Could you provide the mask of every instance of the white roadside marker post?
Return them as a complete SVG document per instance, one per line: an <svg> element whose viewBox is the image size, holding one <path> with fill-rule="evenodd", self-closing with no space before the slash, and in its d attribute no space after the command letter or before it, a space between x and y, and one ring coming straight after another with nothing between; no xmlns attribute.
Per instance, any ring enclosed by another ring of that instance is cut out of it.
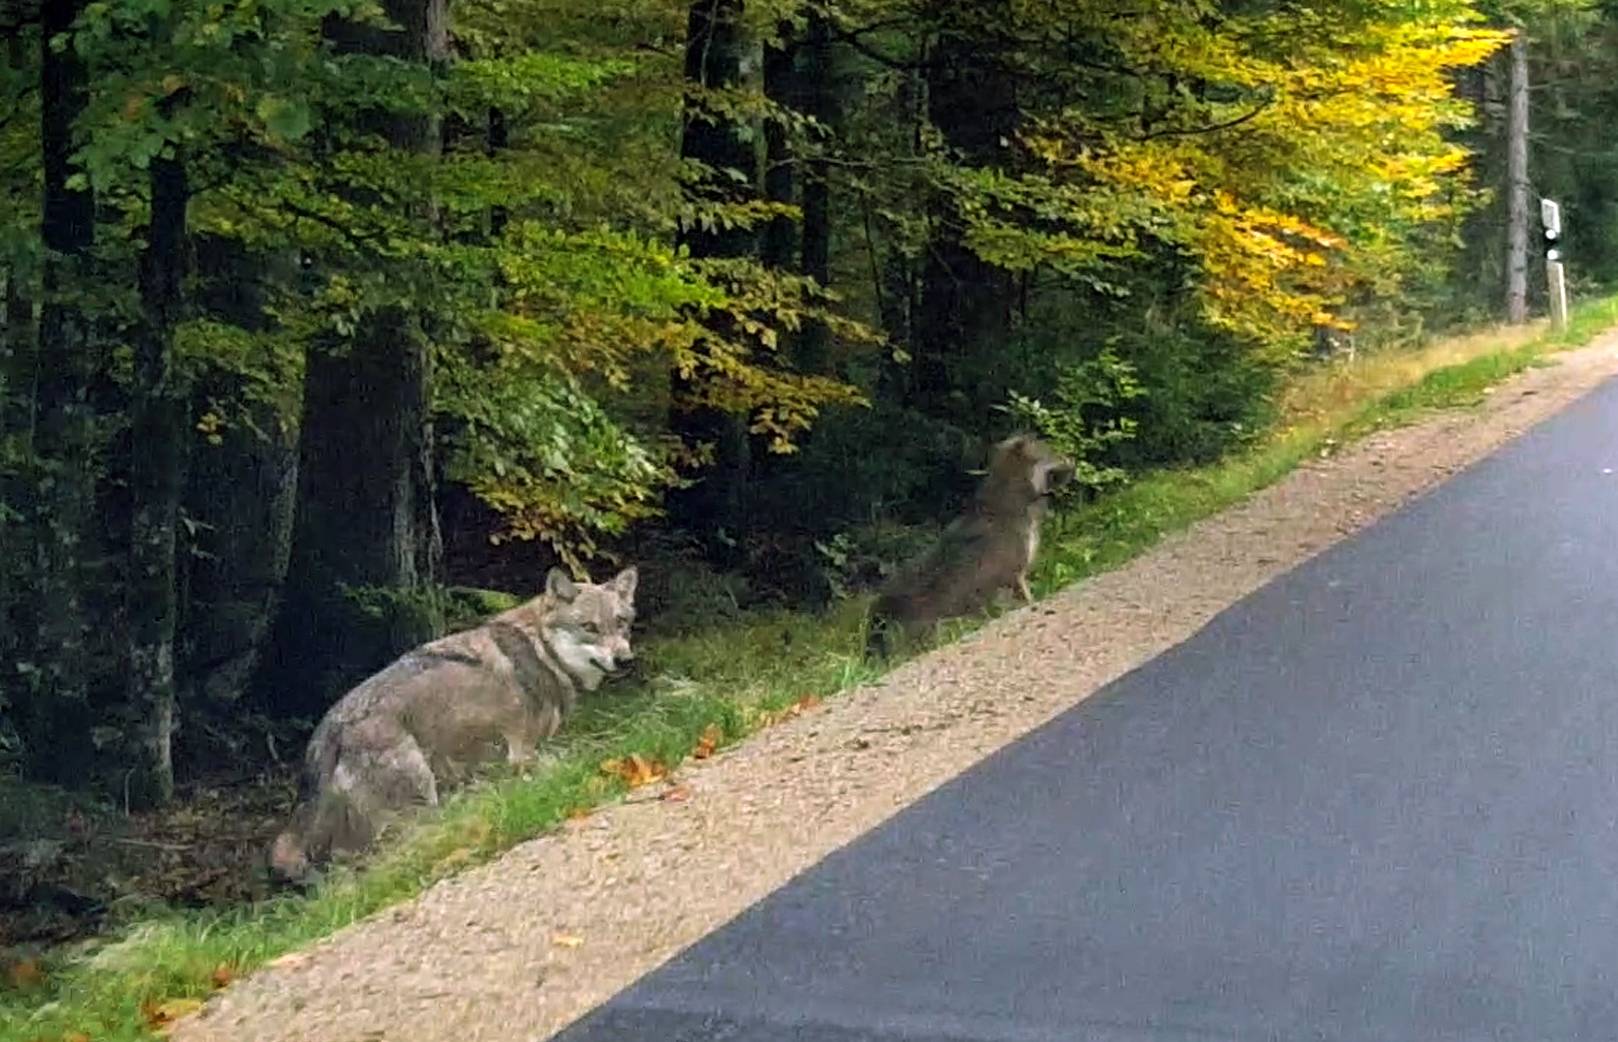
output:
<svg viewBox="0 0 1618 1042"><path fill-rule="evenodd" d="M1566 329L1568 322L1568 305L1565 272L1560 253L1556 245L1561 235L1561 221L1559 205L1553 200L1542 198L1540 202L1542 222L1547 243L1546 266L1550 306L1554 327L1559 330Z"/></svg>

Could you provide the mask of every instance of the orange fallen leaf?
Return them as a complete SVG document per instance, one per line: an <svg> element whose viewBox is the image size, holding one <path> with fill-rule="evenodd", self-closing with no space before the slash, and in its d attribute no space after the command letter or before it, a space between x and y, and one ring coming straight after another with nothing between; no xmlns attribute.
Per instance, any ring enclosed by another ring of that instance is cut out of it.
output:
<svg viewBox="0 0 1618 1042"><path fill-rule="evenodd" d="M660 800L671 802L682 802L688 799L691 794L691 790L688 785L680 784L670 788L659 796Z"/></svg>
<svg viewBox="0 0 1618 1042"><path fill-rule="evenodd" d="M45 974L37 961L33 959L25 959L9 963L5 969L5 980L15 990L26 990L40 985L44 982Z"/></svg>
<svg viewBox="0 0 1618 1042"><path fill-rule="evenodd" d="M236 973L235 968L231 965L222 963L213 970L210 976L210 981L214 988L221 989L227 986L235 979Z"/></svg>
<svg viewBox="0 0 1618 1042"><path fill-rule="evenodd" d="M578 935L563 933L558 933L553 936L553 943L561 947L572 948L576 948L580 946L584 943L584 939Z"/></svg>
<svg viewBox="0 0 1618 1042"><path fill-rule="evenodd" d="M717 723L711 723L704 730L700 736L692 753L693 758L701 760L712 756L723 737L723 731Z"/></svg>
<svg viewBox="0 0 1618 1042"><path fill-rule="evenodd" d="M803 696L781 709L763 715L764 726L773 726L797 717L821 704L822 699L819 695L810 694Z"/></svg>
<svg viewBox="0 0 1618 1042"><path fill-rule="evenodd" d="M592 812L592 808L588 806L578 806L569 811L567 817L571 820L581 820L589 817Z"/></svg>
<svg viewBox="0 0 1618 1042"><path fill-rule="evenodd" d="M62 1036L61 1042L91 1042L90 1036L80 1032L69 1032Z"/></svg>
<svg viewBox="0 0 1618 1042"><path fill-rule="evenodd" d="M167 1034L176 1021L197 1011L202 1005L201 1000L192 998L171 999L162 1003L147 1002L142 1004L141 1010L149 1028L159 1034Z"/></svg>
<svg viewBox="0 0 1618 1042"><path fill-rule="evenodd" d="M630 788L638 788L666 776L667 770L663 765L635 753L627 757L611 759L603 762L600 766L601 772L621 778Z"/></svg>

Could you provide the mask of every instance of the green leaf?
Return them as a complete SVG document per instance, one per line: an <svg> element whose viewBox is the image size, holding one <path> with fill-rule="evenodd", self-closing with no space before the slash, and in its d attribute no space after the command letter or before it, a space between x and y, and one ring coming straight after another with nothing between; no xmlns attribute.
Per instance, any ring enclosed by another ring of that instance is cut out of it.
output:
<svg viewBox="0 0 1618 1042"><path fill-rule="evenodd" d="M298 140L310 131L312 123L311 114L306 104L300 101L271 96L266 96L257 104L256 113L271 133L286 140Z"/></svg>

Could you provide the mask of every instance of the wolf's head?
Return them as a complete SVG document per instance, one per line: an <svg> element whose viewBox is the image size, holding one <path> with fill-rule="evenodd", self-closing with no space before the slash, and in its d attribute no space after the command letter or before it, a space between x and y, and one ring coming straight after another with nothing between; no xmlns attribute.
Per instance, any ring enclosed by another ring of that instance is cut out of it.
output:
<svg viewBox="0 0 1618 1042"><path fill-rule="evenodd" d="M979 499L986 506L1003 510L1021 510L1041 500L1066 484L1075 476L1076 470L1074 463L1034 436L1024 434L1009 438L995 445L991 451L987 474L979 492Z"/></svg>
<svg viewBox="0 0 1618 1042"><path fill-rule="evenodd" d="M586 690L593 690L606 678L627 670L634 658L629 636L635 614L633 599L638 577L636 567L630 566L606 583L576 582L560 569L554 567L547 576L546 591L551 605L542 622L547 644L566 671Z"/></svg>

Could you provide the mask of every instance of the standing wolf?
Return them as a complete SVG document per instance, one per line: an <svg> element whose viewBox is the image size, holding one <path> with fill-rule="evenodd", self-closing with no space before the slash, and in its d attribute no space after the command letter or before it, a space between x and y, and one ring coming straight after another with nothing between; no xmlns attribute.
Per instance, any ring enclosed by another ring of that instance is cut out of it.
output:
<svg viewBox="0 0 1618 1042"><path fill-rule="evenodd" d="M887 654L895 624L907 636L936 621L984 610L1000 591L1015 588L1026 602L1033 601L1026 577L1037 552L1040 526L1050 494L1073 478L1076 466L1034 436L1019 435L998 443L992 448L987 472L967 510L947 527L936 545L898 571L881 590L872 609L867 648L869 654Z"/></svg>
<svg viewBox="0 0 1618 1042"><path fill-rule="evenodd" d="M460 778L467 767L504 756L514 765L532 759L537 742L554 734L582 691L589 691L634 661L629 639L638 572L630 566L606 584L576 583L557 568L549 572L544 593L477 626L419 646L361 683L331 707L312 734L305 756L299 806L268 854L271 870L284 879L302 878L313 860L368 847L388 815L412 805L436 805L440 783Z"/></svg>

